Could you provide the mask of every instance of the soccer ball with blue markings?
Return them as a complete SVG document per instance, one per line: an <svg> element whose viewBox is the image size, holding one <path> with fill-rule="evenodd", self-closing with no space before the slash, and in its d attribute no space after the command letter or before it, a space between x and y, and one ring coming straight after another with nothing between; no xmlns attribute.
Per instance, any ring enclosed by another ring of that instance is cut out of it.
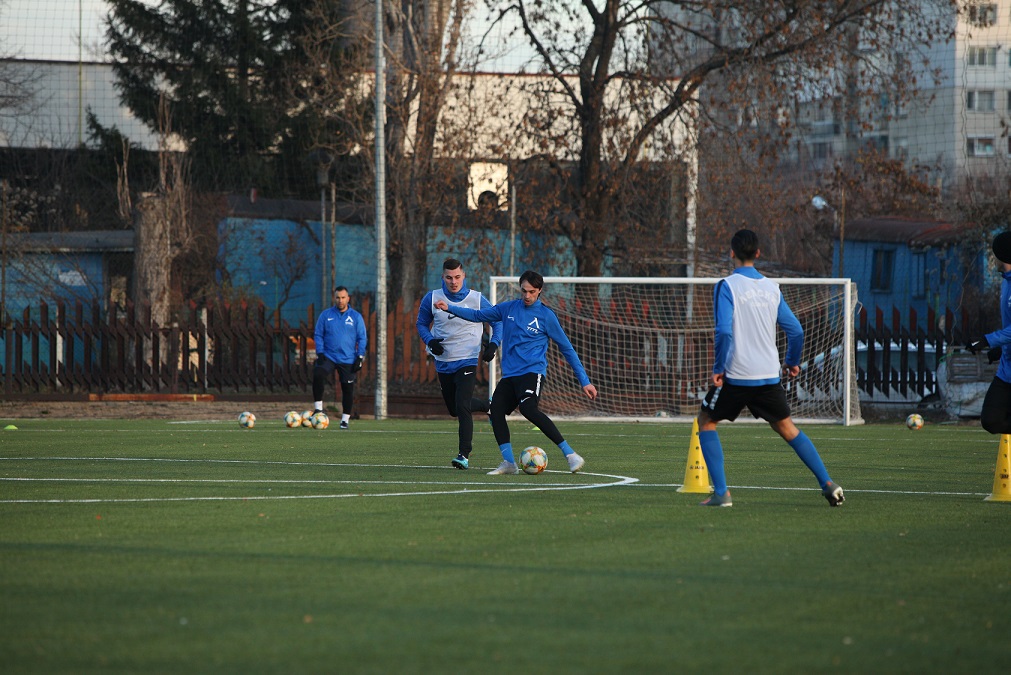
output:
<svg viewBox="0 0 1011 675"><path fill-rule="evenodd" d="M531 446L524 449L520 458L520 466L525 473L530 474L540 474L547 468L548 460L546 453L539 447Z"/></svg>
<svg viewBox="0 0 1011 675"><path fill-rule="evenodd" d="M238 422L240 426L244 428L253 428L255 424L256 418L254 414L250 412L242 412L238 417Z"/></svg>
<svg viewBox="0 0 1011 675"><path fill-rule="evenodd" d="M923 417L920 414L914 413L907 416L906 421L906 427L912 430L917 430L923 427L924 423Z"/></svg>
<svg viewBox="0 0 1011 675"><path fill-rule="evenodd" d="M326 429L329 425L329 418L324 412L318 412L311 416L311 425L314 429L321 430Z"/></svg>
<svg viewBox="0 0 1011 675"><path fill-rule="evenodd" d="M314 414L312 410L305 410L301 415L301 422L302 426L310 428L312 427L312 418Z"/></svg>
<svg viewBox="0 0 1011 675"><path fill-rule="evenodd" d="M296 411L290 411L285 414L284 419L286 426L290 428L296 428L301 426L302 422L302 416Z"/></svg>

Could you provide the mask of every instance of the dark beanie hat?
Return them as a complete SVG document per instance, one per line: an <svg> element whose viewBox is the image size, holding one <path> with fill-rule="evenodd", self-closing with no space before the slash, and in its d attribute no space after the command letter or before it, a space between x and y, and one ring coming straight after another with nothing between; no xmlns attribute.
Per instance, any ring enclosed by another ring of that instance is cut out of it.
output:
<svg viewBox="0 0 1011 675"><path fill-rule="evenodd" d="M991 248L994 255L998 260L1004 263L1011 264L1011 232L1005 231L994 237Z"/></svg>

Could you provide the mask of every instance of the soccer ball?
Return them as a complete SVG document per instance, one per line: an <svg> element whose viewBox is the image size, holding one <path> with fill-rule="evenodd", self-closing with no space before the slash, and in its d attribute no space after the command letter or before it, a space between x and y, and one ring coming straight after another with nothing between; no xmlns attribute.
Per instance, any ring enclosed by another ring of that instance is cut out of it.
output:
<svg viewBox="0 0 1011 675"><path fill-rule="evenodd" d="M307 427L312 427L313 410L305 410L301 415L301 422L302 426Z"/></svg>
<svg viewBox="0 0 1011 675"><path fill-rule="evenodd" d="M543 449L535 446L531 446L524 449L521 455L520 461L520 465L523 471L528 474L538 474L542 472L546 469L548 462L547 456Z"/></svg>
<svg viewBox="0 0 1011 675"><path fill-rule="evenodd" d="M250 412L242 412L238 417L238 422L240 426L244 428L253 428L255 424L256 418L254 414Z"/></svg>
<svg viewBox="0 0 1011 675"><path fill-rule="evenodd" d="M326 429L329 425L329 419L327 415L323 412L319 412L312 416L311 423L312 427L318 430Z"/></svg>
<svg viewBox="0 0 1011 675"><path fill-rule="evenodd" d="M907 427L912 430L916 430L920 429L924 424L924 419L920 414L914 413L907 417L905 422Z"/></svg>
<svg viewBox="0 0 1011 675"><path fill-rule="evenodd" d="M286 425L290 428L295 428L301 426L302 422L302 416L298 412L294 411L290 411L285 414L284 419Z"/></svg>

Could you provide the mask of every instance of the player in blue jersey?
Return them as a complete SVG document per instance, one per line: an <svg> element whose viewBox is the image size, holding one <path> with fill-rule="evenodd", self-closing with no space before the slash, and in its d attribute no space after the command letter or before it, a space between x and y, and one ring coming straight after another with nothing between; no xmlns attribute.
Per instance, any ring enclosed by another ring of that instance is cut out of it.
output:
<svg viewBox="0 0 1011 675"><path fill-rule="evenodd" d="M992 363L999 360L998 370L985 395L981 413L981 423L983 428L993 434L1011 434L1011 232L1002 232L993 239L991 246L992 252L997 260L1002 278L1000 301L1002 328L969 343L966 347L974 354L984 350L988 350L988 361Z"/></svg>
<svg viewBox="0 0 1011 675"><path fill-rule="evenodd" d="M495 358L501 338L501 322L493 323L491 339L483 346L484 325L465 321L445 311L436 308L434 304L440 300L476 309L487 309L493 306L482 294L467 287L465 273L460 260L449 258L443 262L442 287L428 292L420 302L416 324L418 334L435 360L443 398L450 415L457 418L459 423L459 448L457 457L451 461L452 466L464 470L469 468L469 459L472 449L473 427L472 411L488 412L489 405L486 399L478 399L473 396L479 359L489 362Z"/></svg>
<svg viewBox="0 0 1011 675"><path fill-rule="evenodd" d="M572 369L586 396L593 401L598 392L590 381L575 351L552 310L541 303L539 296L543 288L543 276L529 269L519 277L521 298L500 303L488 309L474 309L440 301L435 302L436 307L472 322L502 322L502 376L495 389L491 404L492 426L504 461L488 474L514 474L518 472L510 439L506 416L518 407L521 413L561 449L567 460L569 470L574 473L584 467L584 459L573 450L552 421L538 406L546 375L548 340L553 340Z"/></svg>
<svg viewBox="0 0 1011 675"><path fill-rule="evenodd" d="M799 364L803 346L803 329L783 297L778 284L764 277L753 266L760 254L758 236L750 230L741 229L732 237L731 245L734 273L720 281L714 289L715 337L712 384L703 401L698 417L700 447L714 485L714 493L701 505L730 507L733 501L725 479L723 451L716 429L719 420L735 420L745 406L756 417L763 418L793 449L818 480L823 495L834 508L844 501L843 490L831 480L815 447L809 438L794 425L779 371L788 377L796 377L800 372ZM785 365L781 370L776 338L776 325L782 328L787 338Z"/></svg>
<svg viewBox="0 0 1011 675"><path fill-rule="evenodd" d="M314 413L324 410L322 400L326 382L333 377L334 370L338 373L342 395L342 413L340 429L348 429L353 408L354 386L357 375L363 365L367 344L365 321L360 313L351 307L347 288L339 285L334 291L334 306L322 311L316 323L314 338L317 358L313 371L313 383Z"/></svg>

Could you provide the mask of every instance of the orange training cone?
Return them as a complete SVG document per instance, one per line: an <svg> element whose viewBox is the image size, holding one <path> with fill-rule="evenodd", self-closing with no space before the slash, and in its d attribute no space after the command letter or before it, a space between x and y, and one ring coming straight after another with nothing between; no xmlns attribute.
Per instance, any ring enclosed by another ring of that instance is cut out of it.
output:
<svg viewBox="0 0 1011 675"><path fill-rule="evenodd" d="M993 484L992 494L984 499L987 501L994 501L1011 502L1011 435L1005 434L1001 436Z"/></svg>
<svg viewBox="0 0 1011 675"><path fill-rule="evenodd" d="M684 483L676 492L708 494L712 492L712 488L708 472L702 452L699 439L697 418L693 422L691 439L688 452Z"/></svg>

